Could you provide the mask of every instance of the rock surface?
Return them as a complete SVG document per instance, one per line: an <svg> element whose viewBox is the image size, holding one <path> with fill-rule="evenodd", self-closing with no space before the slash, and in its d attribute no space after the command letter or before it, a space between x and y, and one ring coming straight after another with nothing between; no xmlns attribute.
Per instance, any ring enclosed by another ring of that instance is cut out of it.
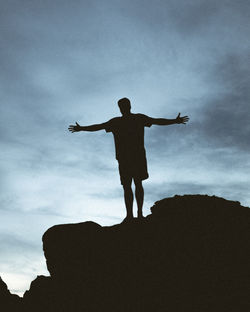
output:
<svg viewBox="0 0 250 312"><path fill-rule="evenodd" d="M241 206L239 202L228 201L221 198L202 195L186 195L160 200L151 208L152 214L142 221L136 219L132 222L107 227L103 227L93 222L87 222L75 224L56 225L46 231L43 237L44 252L51 277L39 277L32 282L30 290L26 292L23 300L26 311L51 311L56 312L99 311L126 311L130 312L153 311L176 311L209 312L250 311L250 209Z"/></svg>
<svg viewBox="0 0 250 312"><path fill-rule="evenodd" d="M19 296L11 294L7 287L6 283L0 278L0 311L9 312L13 312L18 311L20 306L21 306L21 299Z"/></svg>

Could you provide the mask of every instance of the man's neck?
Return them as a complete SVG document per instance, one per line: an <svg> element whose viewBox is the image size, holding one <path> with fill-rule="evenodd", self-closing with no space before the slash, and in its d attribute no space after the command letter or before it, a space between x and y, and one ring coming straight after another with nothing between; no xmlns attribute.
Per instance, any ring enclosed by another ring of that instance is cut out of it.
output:
<svg viewBox="0 0 250 312"><path fill-rule="evenodd" d="M123 114L122 117L125 118L129 117L133 114L130 112L129 113Z"/></svg>

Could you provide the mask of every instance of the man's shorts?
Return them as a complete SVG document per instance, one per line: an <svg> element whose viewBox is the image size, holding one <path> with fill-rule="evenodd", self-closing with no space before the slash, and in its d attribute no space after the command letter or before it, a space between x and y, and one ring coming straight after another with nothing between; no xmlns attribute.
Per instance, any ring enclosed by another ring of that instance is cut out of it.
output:
<svg viewBox="0 0 250 312"><path fill-rule="evenodd" d="M141 181L146 179L149 177L147 169L147 162L145 153L143 153L139 158L137 154L133 157L128 158L124 159L118 159L119 169L121 184L123 185L131 182L131 179L137 180Z"/></svg>

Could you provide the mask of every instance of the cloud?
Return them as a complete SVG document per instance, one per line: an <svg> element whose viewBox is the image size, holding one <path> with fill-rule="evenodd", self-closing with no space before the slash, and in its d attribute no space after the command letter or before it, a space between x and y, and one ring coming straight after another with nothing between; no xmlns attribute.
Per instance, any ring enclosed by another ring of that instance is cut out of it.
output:
<svg viewBox="0 0 250 312"><path fill-rule="evenodd" d="M14 256L15 255L17 251L22 253L25 252L30 252L38 249L36 245L28 241L21 239L17 234L5 233L1 233L0 241L1 249L1 257L8 255L9 256L10 255Z"/></svg>
<svg viewBox="0 0 250 312"><path fill-rule="evenodd" d="M100 199L110 200L118 198L120 199L123 194L123 192L122 185L118 188L114 188L107 190L104 191L100 190L99 192L93 193L89 193L89 196Z"/></svg>
<svg viewBox="0 0 250 312"><path fill-rule="evenodd" d="M147 200L154 202L167 197L171 197L175 195L196 194L206 194L210 196L214 196L213 195L225 198L228 200L240 201L238 200L240 199L242 205L249 206L249 200L247 195L248 187L245 183L237 183L225 181L223 185L220 183L215 183L211 184L192 181L188 182L178 182L167 182L158 184L156 183L150 185L150 187L146 188Z"/></svg>
<svg viewBox="0 0 250 312"><path fill-rule="evenodd" d="M207 100L207 103L202 113L204 117L202 118L200 130L203 137L211 142L216 146L224 147L237 148L240 152L249 151L249 142L250 128L248 120L249 105L250 99L249 85L250 79L250 71L246 65L250 59L250 50L248 55L244 55L228 54L220 60L211 76L220 86L221 91L217 93L211 98Z"/></svg>

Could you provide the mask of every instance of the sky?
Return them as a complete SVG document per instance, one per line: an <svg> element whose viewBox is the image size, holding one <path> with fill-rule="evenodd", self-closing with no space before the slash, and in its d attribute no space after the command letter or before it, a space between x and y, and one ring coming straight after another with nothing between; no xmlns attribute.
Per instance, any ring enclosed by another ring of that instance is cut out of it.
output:
<svg viewBox="0 0 250 312"><path fill-rule="evenodd" d="M106 0L85 0L8 0L0 3L0 130L0 275L7 284L11 292L22 295L37 275L48 275L42 249L41 235L54 224L83 222L91 220L103 225L110 225L121 222L125 215L122 189L117 168L112 134L103 131L71 133L67 130L69 125L78 122L82 125L101 123L121 114L116 103L121 97L128 97L131 101L133 113L143 113L152 117L175 118L179 112L191 119L186 125L154 126L145 130L145 143L147 152L149 179L144 182L145 194L144 215L148 214L155 201L178 194L203 194L214 195L237 201L248 207L250 203L249 159L250 143L249 105L250 99L250 0Z"/></svg>

